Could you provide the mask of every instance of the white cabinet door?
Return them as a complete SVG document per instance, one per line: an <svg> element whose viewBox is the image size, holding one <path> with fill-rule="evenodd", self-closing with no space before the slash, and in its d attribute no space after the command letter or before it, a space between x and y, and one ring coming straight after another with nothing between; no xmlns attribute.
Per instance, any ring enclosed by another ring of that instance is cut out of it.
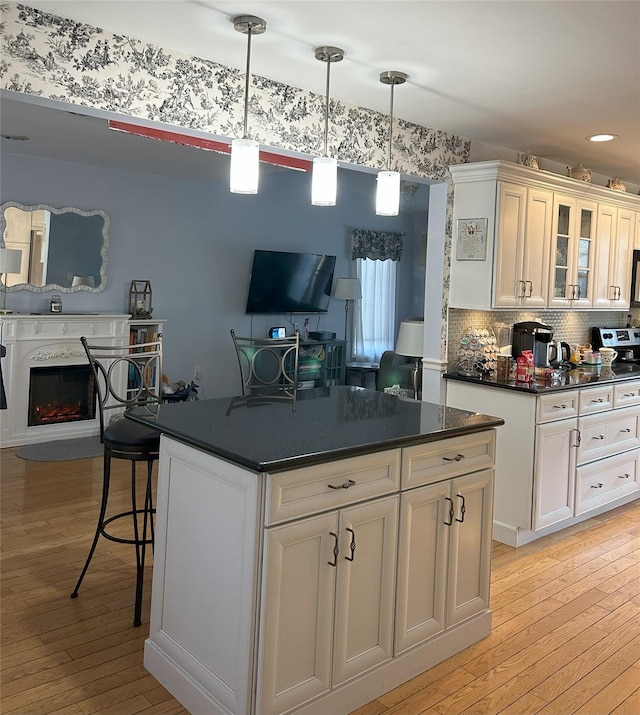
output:
<svg viewBox="0 0 640 715"><path fill-rule="evenodd" d="M549 249L551 235L553 192L529 188L500 181L498 200L497 248L495 266L495 284L494 307L546 307L548 297Z"/></svg>
<svg viewBox="0 0 640 715"><path fill-rule="evenodd" d="M635 212L605 204L599 204L597 223L597 256L594 283L594 308L613 308L619 310L628 309L630 301L630 278Z"/></svg>
<svg viewBox="0 0 640 715"><path fill-rule="evenodd" d="M398 565L398 582L395 636L395 650L397 654L443 631L446 625L445 612L447 558L450 529L443 524L448 520L451 479L438 483L406 492L402 494Z"/></svg>
<svg viewBox="0 0 640 715"><path fill-rule="evenodd" d="M393 623L397 543L398 499L396 495L345 509L340 514L338 555L334 644L333 687L391 658L393 649Z"/></svg>
<svg viewBox="0 0 640 715"><path fill-rule="evenodd" d="M259 712L265 715L283 712L329 690L331 686L331 661L335 584L338 556L333 551L338 542L338 511L305 519L266 531L265 556L266 571L261 618L262 630L260 653Z"/></svg>
<svg viewBox="0 0 640 715"><path fill-rule="evenodd" d="M567 419L536 426L536 445L534 475L534 530L548 526L573 515L575 486L576 445L577 433L577 418Z"/></svg>
<svg viewBox="0 0 640 715"><path fill-rule="evenodd" d="M446 621L448 628L489 608L490 573L493 509L493 470L486 470L452 480L451 497L453 504L453 512L449 548L446 607Z"/></svg>
<svg viewBox="0 0 640 715"><path fill-rule="evenodd" d="M552 244L549 307L568 308L591 308L593 299L595 235L597 204L555 194L554 199L554 218L552 236Z"/></svg>

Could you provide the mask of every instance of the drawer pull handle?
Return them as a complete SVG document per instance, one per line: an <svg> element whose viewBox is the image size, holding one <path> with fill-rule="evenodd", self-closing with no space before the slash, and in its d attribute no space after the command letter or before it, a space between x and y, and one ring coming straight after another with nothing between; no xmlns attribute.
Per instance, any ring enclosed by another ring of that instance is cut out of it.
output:
<svg viewBox="0 0 640 715"><path fill-rule="evenodd" d="M598 436L593 436L592 439L597 440L603 440L605 439L605 435L596 435Z"/></svg>
<svg viewBox="0 0 640 715"><path fill-rule="evenodd" d="M631 398L635 397L635 393L624 393L623 397L626 398Z"/></svg>
<svg viewBox="0 0 640 715"><path fill-rule="evenodd" d="M347 489L356 484L355 480L350 479L348 480L342 484L337 486L328 483L328 487L335 490L340 489Z"/></svg>
<svg viewBox="0 0 640 715"><path fill-rule="evenodd" d="M563 403L564 404L558 405L553 405L553 409L566 409L567 407L567 405Z"/></svg>
<svg viewBox="0 0 640 715"><path fill-rule="evenodd" d="M464 523L465 511L466 513L465 499L463 495L457 493L457 497L462 500L462 503L460 509L460 513L461 517L459 520L456 516L456 521L460 523Z"/></svg>
<svg viewBox="0 0 640 715"><path fill-rule="evenodd" d="M601 398L597 398L599 399L592 399L591 401L592 405L594 403L599 404L597 403L602 403L604 400Z"/></svg>
<svg viewBox="0 0 640 715"><path fill-rule="evenodd" d="M603 483L598 482L596 485L590 485L590 488L594 488L598 489L603 487L604 486Z"/></svg>
<svg viewBox="0 0 640 715"><path fill-rule="evenodd" d="M620 432L625 433L630 433L631 431L630 427L625 429L621 429Z"/></svg>
<svg viewBox="0 0 640 715"><path fill-rule="evenodd" d="M459 453L454 457L443 457L443 460L451 462L454 461L458 462L465 458L465 455Z"/></svg>
<svg viewBox="0 0 640 715"><path fill-rule="evenodd" d="M328 532L334 537L335 541L333 549L333 554L334 558L333 562L329 561L328 563L330 566L337 567L337 558L339 554L338 537L337 533L333 532Z"/></svg>
<svg viewBox="0 0 640 715"><path fill-rule="evenodd" d="M450 497L445 497L445 500L449 502L450 503L449 512L449 521L444 521L444 525L449 526L451 526L453 522L454 514L454 506L453 501Z"/></svg>
<svg viewBox="0 0 640 715"><path fill-rule="evenodd" d="M623 479L629 479L631 475L628 473L626 473L622 475L618 475L618 478Z"/></svg>
<svg viewBox="0 0 640 715"><path fill-rule="evenodd" d="M351 533L351 541L349 547L352 556L345 556L346 560L353 562L354 560L356 546L355 537L355 531L352 529L347 527L346 530Z"/></svg>

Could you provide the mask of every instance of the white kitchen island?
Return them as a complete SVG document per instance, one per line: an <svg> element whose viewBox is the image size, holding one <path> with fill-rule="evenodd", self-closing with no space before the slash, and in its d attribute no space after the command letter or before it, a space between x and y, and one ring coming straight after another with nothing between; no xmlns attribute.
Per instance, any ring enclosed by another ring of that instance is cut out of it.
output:
<svg viewBox="0 0 640 715"><path fill-rule="evenodd" d="M347 713L490 634L489 590L495 431L502 419L345 386L309 391L295 406L220 399L160 406L154 415L138 408L131 417L162 429L150 634L145 647L145 667L192 713L274 714L279 713Z"/></svg>

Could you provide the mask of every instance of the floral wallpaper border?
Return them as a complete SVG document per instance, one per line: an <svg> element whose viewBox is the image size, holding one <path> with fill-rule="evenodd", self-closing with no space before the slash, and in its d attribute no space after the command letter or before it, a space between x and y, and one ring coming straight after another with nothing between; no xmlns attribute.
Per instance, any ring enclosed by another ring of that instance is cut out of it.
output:
<svg viewBox="0 0 640 715"><path fill-rule="evenodd" d="M37 10L21 3L0 2L0 85L4 89L123 114L129 118L141 118L230 137L242 136L244 100L244 73L216 62L186 55L139 40ZM264 145L313 154L322 154L324 133L324 96L253 74L249 109L249 136ZM470 141L462 137L397 119L394 125L393 170L448 184L448 196L442 317L442 354L444 359L450 257L453 192L448 166L469 161ZM388 135L388 116L363 107L332 101L328 154L348 163L385 169Z"/></svg>

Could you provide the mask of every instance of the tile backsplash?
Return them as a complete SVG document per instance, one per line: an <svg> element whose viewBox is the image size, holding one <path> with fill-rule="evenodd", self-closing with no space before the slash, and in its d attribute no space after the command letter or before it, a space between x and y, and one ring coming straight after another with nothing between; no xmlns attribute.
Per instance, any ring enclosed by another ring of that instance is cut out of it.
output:
<svg viewBox="0 0 640 715"><path fill-rule="evenodd" d="M625 327L629 319L633 326L640 326L640 309L632 308L627 311L583 311L575 310L503 311L479 311L449 308L447 357L450 370L456 363L459 340L472 329L495 329L496 325L501 323L509 325L526 320L534 320L550 326L554 333L554 339L558 339L571 343L591 343L591 327Z"/></svg>

